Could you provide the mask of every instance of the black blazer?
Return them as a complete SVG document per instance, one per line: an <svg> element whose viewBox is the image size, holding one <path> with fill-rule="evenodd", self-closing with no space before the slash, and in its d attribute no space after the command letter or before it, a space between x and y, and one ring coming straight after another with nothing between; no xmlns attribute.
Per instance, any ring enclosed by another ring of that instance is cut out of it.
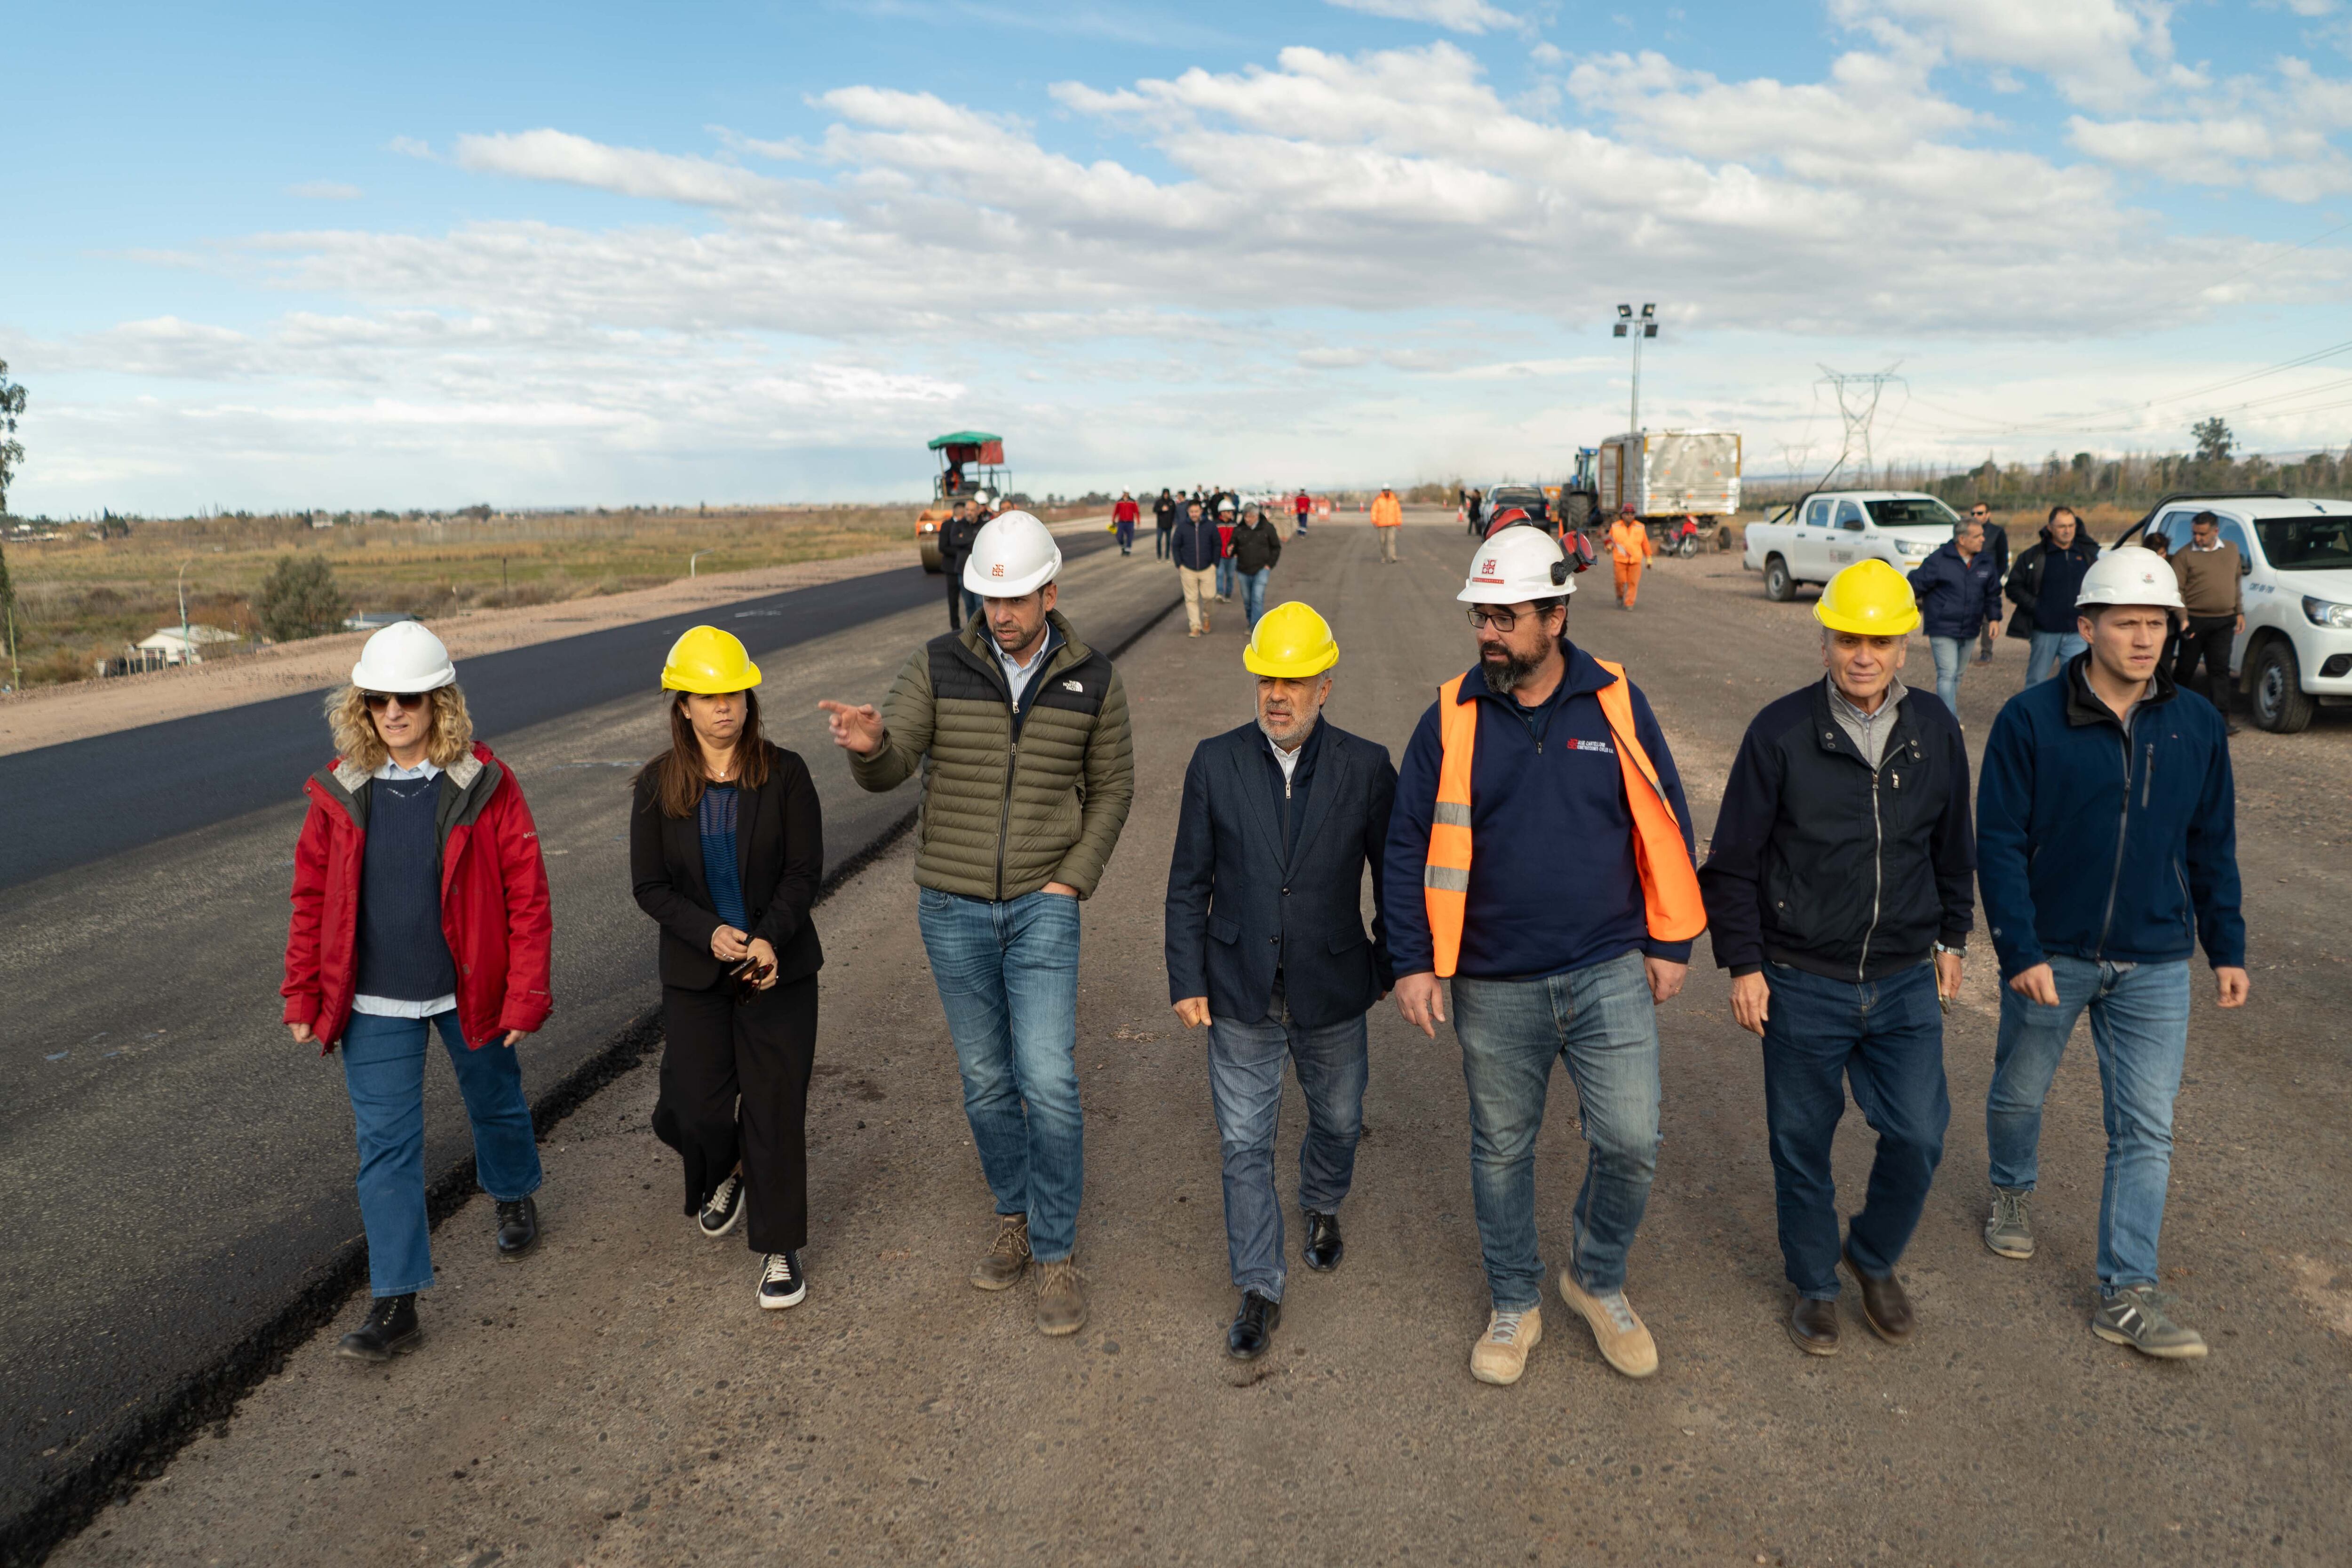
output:
<svg viewBox="0 0 2352 1568"><path fill-rule="evenodd" d="M791 983L816 973L824 960L810 914L824 867L820 800L807 768L798 754L767 744L769 775L762 785L740 791L737 836L738 867L751 936L768 941L777 952L779 983ZM659 971L663 984L700 991L719 984L726 968L709 951L710 935L721 923L705 879L698 817L670 818L659 807L650 763L635 780L631 818L630 858L635 900L660 924Z"/></svg>
<svg viewBox="0 0 2352 1568"><path fill-rule="evenodd" d="M1392 984L1380 873L1397 778L1387 750L1323 721L1314 772L1293 847L1284 852L1281 774L1255 721L1199 743L1187 772L1165 903L1165 948L1171 1002L1206 994L1212 1016L1252 1024L1266 1017L1279 966L1292 1018L1309 1028L1338 1023L1367 1011ZM1361 918L1361 877L1370 867L1376 910L1369 937Z"/></svg>

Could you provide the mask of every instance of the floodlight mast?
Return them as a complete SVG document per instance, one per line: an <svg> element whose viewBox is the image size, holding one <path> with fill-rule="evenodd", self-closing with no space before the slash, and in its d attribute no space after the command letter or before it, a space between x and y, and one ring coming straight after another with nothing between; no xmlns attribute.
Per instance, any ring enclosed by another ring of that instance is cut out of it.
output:
<svg viewBox="0 0 2352 1568"><path fill-rule="evenodd" d="M1621 303L1616 307L1618 319L1613 325L1612 336L1632 339L1632 377L1628 430L1638 435L1642 429L1639 415L1642 344L1644 339L1654 339L1657 335L1656 305L1653 302L1641 304L1637 317L1632 304Z"/></svg>

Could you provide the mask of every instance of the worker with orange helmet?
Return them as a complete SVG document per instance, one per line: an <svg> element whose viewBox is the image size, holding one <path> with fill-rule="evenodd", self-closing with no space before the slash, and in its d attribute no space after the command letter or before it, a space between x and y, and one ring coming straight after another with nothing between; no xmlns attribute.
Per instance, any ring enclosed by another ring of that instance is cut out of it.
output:
<svg viewBox="0 0 2352 1568"><path fill-rule="evenodd" d="M1617 518L1607 532L1613 561L1615 598L1620 610L1630 611L1634 607L1641 575L1645 563L1655 556L1655 549L1646 527L1641 522L1631 501L1621 504Z"/></svg>

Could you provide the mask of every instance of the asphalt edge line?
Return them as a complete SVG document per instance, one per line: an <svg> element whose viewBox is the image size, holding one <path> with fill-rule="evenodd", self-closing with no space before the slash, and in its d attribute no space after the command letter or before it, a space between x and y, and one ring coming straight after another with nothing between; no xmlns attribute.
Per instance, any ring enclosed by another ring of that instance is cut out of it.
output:
<svg viewBox="0 0 2352 1568"><path fill-rule="evenodd" d="M57 1546L87 1527L110 1502L126 1501L141 1484L166 1475L170 1462L207 1426L226 1423L250 1391L283 1369L289 1355L333 1321L351 1294L365 1282L364 1237L347 1242L300 1287L292 1300L210 1364L191 1373L122 1434L16 1515L0 1522L0 1568L35 1568ZM641 1064L661 1041L658 1006L639 1014L604 1047L544 1091L532 1105L535 1137L541 1142L588 1100ZM824 904L887 853L913 828L920 813L912 806L823 878L812 908ZM434 1230L477 1195L476 1162L469 1154L426 1187L428 1228ZM1171 598L1105 653L1112 660L1125 654L1181 605L1181 598Z"/></svg>

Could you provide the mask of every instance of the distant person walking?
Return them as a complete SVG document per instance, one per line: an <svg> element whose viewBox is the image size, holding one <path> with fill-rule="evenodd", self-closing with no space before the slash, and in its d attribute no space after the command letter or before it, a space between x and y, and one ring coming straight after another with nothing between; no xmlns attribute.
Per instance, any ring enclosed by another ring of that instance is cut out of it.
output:
<svg viewBox="0 0 2352 1568"><path fill-rule="evenodd" d="M1174 531L1170 549L1180 576L1180 587L1188 622L1188 636L1197 637L1210 631L1209 602L1213 598L1215 570L1223 550L1219 531L1203 516L1201 501L1188 500L1184 517Z"/></svg>
<svg viewBox="0 0 2352 1568"><path fill-rule="evenodd" d="M2030 1259L2037 1250L2028 1205L2036 1184L2043 1102L2070 1037L2086 1010L2100 1075L2107 1148L2097 1227L2098 1305L2089 1325L2098 1337L2161 1359L2203 1358L2209 1349L2198 1331L2175 1322L2158 1291L2158 1243L2168 1186L2174 1106L2184 1071L2191 998L2189 960L2201 942L2223 1009L2242 1006L2249 992L2230 752L2221 719L2203 698L2177 687L2160 665L2166 628L2182 601L2172 570L2149 551L2126 546L2099 558L2081 583L2076 608L2086 651L2006 702L1989 734L1978 790L1978 879L2004 986L1986 1115L1992 1200L1983 1234L1987 1247L2005 1258Z"/></svg>
<svg viewBox="0 0 2352 1568"><path fill-rule="evenodd" d="M1339 651L1326 621L1306 604L1282 604L1261 619L1243 661L1257 680L1255 721L1198 744L1187 770L1165 900L1165 948L1171 1003L1186 1028L1208 1026L1208 1072L1220 1139L1230 1268L1242 1300L1226 1340L1228 1355L1246 1362L1264 1353L1279 1321L1286 1277L1284 1229L1273 1164L1286 1060L1294 1066L1307 1110L1297 1184L1307 1267L1328 1273L1343 1258L1339 1211L1351 1186L1368 1075L1366 1013L1393 984L1385 943L1381 869L1396 777L1384 745L1349 734L1321 719ZM1375 906L1369 938L1360 910L1368 870Z"/></svg>
<svg viewBox="0 0 2352 1568"><path fill-rule="evenodd" d="M339 1355L377 1363L415 1349L421 1337L415 1295L434 1286L424 1165L424 1074L428 1036L437 1030L456 1076L472 1132L478 1182L496 1202L496 1247L501 1259L520 1258L540 1239L534 1196L543 1177L515 1047L551 1014L551 903L537 830L518 780L472 733L472 722L446 647L419 622L389 626L368 638L348 685L331 694L326 711L337 757L304 784L310 805L296 848L283 984L284 1019L295 1041L341 1052L359 1148L358 1197L367 1244L372 1305L361 1327L341 1339Z"/></svg>
<svg viewBox="0 0 2352 1568"><path fill-rule="evenodd" d="M821 702L859 786L879 794L919 775L924 780L915 863L920 933L956 1051L969 1126L998 1217L997 1234L968 1277L980 1290L1007 1290L1040 1265L1035 1325L1046 1336L1076 1334L1088 1320L1087 1284L1075 1259L1084 1178L1083 1122L1076 1059L1081 900L1097 889L1133 802L1134 776L1127 696L1108 658L1088 647L1056 606L1062 556L1045 525L1027 511L1007 510L976 542L966 580L985 598L984 611L956 636L936 638L911 655L882 707Z"/></svg>
<svg viewBox="0 0 2352 1568"><path fill-rule="evenodd" d="M2029 641L2029 654L2023 685L2031 686L2055 674L2086 646L2076 629L2075 595L2100 550L2084 529L2072 508L2053 506L2036 542L2020 554L2005 585L2008 597L2021 607L2011 618L2009 637Z"/></svg>
<svg viewBox="0 0 2352 1568"><path fill-rule="evenodd" d="M1164 487L1153 506L1156 528L1155 559L1168 559L1171 533L1181 509L1168 489Z"/></svg>
<svg viewBox="0 0 2352 1568"><path fill-rule="evenodd" d="M1647 528L1641 522L1630 502L1622 504L1618 517L1609 529L1608 541L1612 551L1616 604L1622 612L1634 609L1643 567L1656 553Z"/></svg>
<svg viewBox="0 0 2352 1568"><path fill-rule="evenodd" d="M1984 529L1986 540L1985 550L1991 556L1996 581L2005 583L2011 567L2011 549L2006 529L1994 523L1989 504L1979 500L1971 506L1968 517ZM1977 664L1990 664L1999 626L1996 619L1988 622L1980 633Z"/></svg>
<svg viewBox="0 0 2352 1568"><path fill-rule="evenodd" d="M2237 733L2240 726L2229 717L2232 704L2231 656L2235 637L2243 634L2242 557L2235 542L2221 538L2217 515L2207 510L2192 518L2190 541L2169 563L2181 594L2184 611L2178 628L2178 653L2171 675L2176 684L2186 689L2203 661L2210 701L2224 719L2229 733Z"/></svg>
<svg viewBox="0 0 2352 1568"><path fill-rule="evenodd" d="M1398 541L1402 521L1401 501L1391 488L1384 486L1370 504L1370 519L1380 542L1380 558L1383 563L1396 563L1399 560Z"/></svg>
<svg viewBox="0 0 2352 1568"><path fill-rule="evenodd" d="M955 503L950 517L941 524L939 546L945 576L950 632L960 629L976 610L977 600L962 587L963 566L982 523L969 500L959 499Z"/></svg>
<svg viewBox="0 0 2352 1568"><path fill-rule="evenodd" d="M1296 522L1295 532L1297 536L1304 537L1308 531L1309 521L1313 507L1311 497L1302 487L1292 499Z"/></svg>
<svg viewBox="0 0 2352 1568"><path fill-rule="evenodd" d="M1937 695L1957 717L1958 692L1969 647L1984 626L1998 627L2001 605L2000 577L1985 546L1984 526L1973 517L1961 520L1951 538L1908 574L1934 658Z"/></svg>
<svg viewBox="0 0 2352 1568"><path fill-rule="evenodd" d="M707 626L691 628L673 644L660 675L668 700L668 746L635 776L629 835L633 891L639 907L657 922L665 1045L652 1129L681 1158L685 1212L709 1238L729 1235L749 1207L748 1246L765 1259L754 1299L763 1310L794 1307L807 1293L800 1255L808 1241L805 1111L814 1063L822 950L810 914L824 868L820 801L804 760L764 739L756 691L761 674L733 635Z"/></svg>
<svg viewBox="0 0 2352 1568"><path fill-rule="evenodd" d="M1114 507L1113 521L1120 552L1123 556L1131 554L1136 526L1139 517L1139 507L1129 491L1122 490L1121 496Z"/></svg>
<svg viewBox="0 0 2352 1568"><path fill-rule="evenodd" d="M1220 602L1230 602L1234 594L1235 571L1233 556L1233 540L1239 525L1235 500L1231 495L1221 495L1218 500L1215 521L1220 542L1220 552L1215 570L1215 594Z"/></svg>
<svg viewBox="0 0 2352 1568"><path fill-rule="evenodd" d="M1272 571L1279 560L1283 546L1282 537L1262 509L1253 505L1247 520L1234 531L1233 545L1234 566L1242 594L1246 629L1254 631L1265 609L1265 596Z"/></svg>

